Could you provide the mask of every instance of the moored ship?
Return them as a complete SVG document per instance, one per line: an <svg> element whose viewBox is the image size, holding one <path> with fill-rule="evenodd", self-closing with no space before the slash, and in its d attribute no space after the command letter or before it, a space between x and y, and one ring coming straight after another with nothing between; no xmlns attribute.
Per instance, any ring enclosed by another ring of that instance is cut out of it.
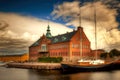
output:
<svg viewBox="0 0 120 80"><path fill-rule="evenodd" d="M105 62L102 60L96 60L92 61L90 60L84 61L82 60L79 62L74 63L76 62L63 62L61 63L63 71L66 72L64 71L69 72L80 72L83 71L81 72L92 71L109 71L115 69L114 64L115 66L115 62Z"/></svg>

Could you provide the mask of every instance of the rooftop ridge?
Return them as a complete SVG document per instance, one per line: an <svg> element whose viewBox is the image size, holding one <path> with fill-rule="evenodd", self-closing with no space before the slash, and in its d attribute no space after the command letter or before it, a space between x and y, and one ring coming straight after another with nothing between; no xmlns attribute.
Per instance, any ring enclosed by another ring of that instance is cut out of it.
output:
<svg viewBox="0 0 120 80"><path fill-rule="evenodd" d="M74 31L68 32L60 34L53 36L51 37L63 36L61 35L69 34L73 32L76 32L76 30Z"/></svg>
<svg viewBox="0 0 120 80"><path fill-rule="evenodd" d="M52 43L56 43L63 42L70 41L70 40L72 37L77 31L71 31L73 32L65 33L60 35L54 36L50 38L51 42Z"/></svg>

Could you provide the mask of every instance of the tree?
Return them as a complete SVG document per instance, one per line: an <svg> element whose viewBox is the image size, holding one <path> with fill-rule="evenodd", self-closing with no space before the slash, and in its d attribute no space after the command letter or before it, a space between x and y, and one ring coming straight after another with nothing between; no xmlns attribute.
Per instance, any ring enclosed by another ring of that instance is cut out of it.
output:
<svg viewBox="0 0 120 80"><path fill-rule="evenodd" d="M109 52L109 56L112 58L116 56L120 56L120 51L117 50L117 49L113 49Z"/></svg>
<svg viewBox="0 0 120 80"><path fill-rule="evenodd" d="M102 59L106 59L108 54L106 51L105 53L101 53L100 56Z"/></svg>

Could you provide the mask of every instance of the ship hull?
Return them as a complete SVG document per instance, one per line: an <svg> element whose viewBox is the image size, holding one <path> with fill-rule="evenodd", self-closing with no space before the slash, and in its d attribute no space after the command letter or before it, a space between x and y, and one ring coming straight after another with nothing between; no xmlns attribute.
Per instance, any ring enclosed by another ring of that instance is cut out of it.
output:
<svg viewBox="0 0 120 80"><path fill-rule="evenodd" d="M108 64L94 65L87 66L83 65L85 66L81 65L83 66L79 65L66 64L62 63L61 66L62 64L62 68L64 72L85 72L98 71L109 71L115 69L115 65L117 65L112 63Z"/></svg>

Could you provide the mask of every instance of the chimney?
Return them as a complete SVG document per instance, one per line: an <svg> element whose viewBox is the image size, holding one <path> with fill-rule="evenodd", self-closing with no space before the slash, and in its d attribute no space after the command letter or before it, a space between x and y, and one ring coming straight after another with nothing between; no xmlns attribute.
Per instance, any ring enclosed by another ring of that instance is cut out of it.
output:
<svg viewBox="0 0 120 80"><path fill-rule="evenodd" d="M83 28L79 26L77 29L78 30L83 30Z"/></svg>

